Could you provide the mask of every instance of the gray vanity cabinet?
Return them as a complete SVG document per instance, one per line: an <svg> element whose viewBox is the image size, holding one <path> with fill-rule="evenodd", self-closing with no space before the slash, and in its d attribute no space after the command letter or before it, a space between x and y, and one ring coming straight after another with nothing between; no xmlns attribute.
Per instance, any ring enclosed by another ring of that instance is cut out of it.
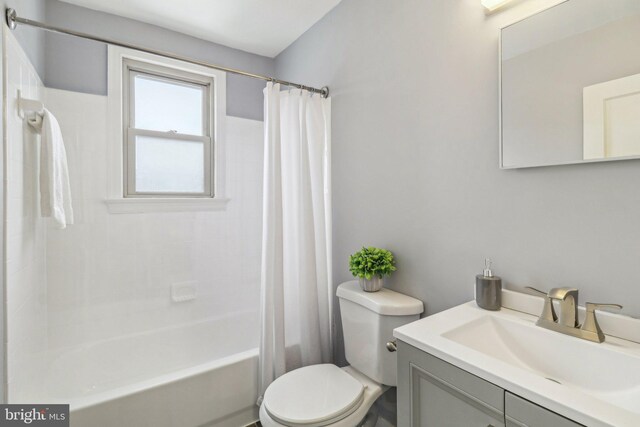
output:
<svg viewBox="0 0 640 427"><path fill-rule="evenodd" d="M504 427L504 391L500 388L403 342L398 341L398 427Z"/></svg>
<svg viewBox="0 0 640 427"><path fill-rule="evenodd" d="M505 394L506 426L511 427L580 427L581 425L528 401L506 391Z"/></svg>
<svg viewBox="0 0 640 427"><path fill-rule="evenodd" d="M398 400L398 427L579 427L580 425L508 392L497 386L459 368L401 341L398 341Z"/></svg>

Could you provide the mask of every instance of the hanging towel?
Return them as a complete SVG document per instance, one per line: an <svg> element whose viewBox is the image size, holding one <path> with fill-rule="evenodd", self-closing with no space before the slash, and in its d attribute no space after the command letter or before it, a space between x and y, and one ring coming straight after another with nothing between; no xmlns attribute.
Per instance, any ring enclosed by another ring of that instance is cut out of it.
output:
<svg viewBox="0 0 640 427"><path fill-rule="evenodd" d="M52 217L57 227L63 229L74 223L66 153L60 127L56 118L46 108L43 113L43 119L41 135L40 174L41 212L43 217Z"/></svg>

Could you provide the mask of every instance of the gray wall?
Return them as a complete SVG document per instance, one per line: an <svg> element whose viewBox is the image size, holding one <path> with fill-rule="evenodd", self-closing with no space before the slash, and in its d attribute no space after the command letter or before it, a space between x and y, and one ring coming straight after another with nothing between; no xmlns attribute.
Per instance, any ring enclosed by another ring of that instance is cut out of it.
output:
<svg viewBox="0 0 640 427"><path fill-rule="evenodd" d="M137 21L64 3L57 0L46 0L46 23L142 46L165 51L225 66L261 74L273 75L276 62L271 58L252 54ZM49 87L90 93L107 94L107 54L106 45L69 36L47 33L46 46L44 84ZM227 75L227 114L233 116L261 120L263 115L263 97L262 92L265 82L235 75ZM31 18L30 12L21 5L17 9L19 14ZM36 33L41 30L30 29Z"/></svg>
<svg viewBox="0 0 640 427"><path fill-rule="evenodd" d="M545 290L557 286L578 286L582 301L622 302L626 313L640 317L640 161L634 161L520 170L498 169L498 28L522 18L526 3L486 17L479 0L415 0L391 1L345 0L275 59L278 76L316 86L330 85L332 93L334 256L334 283L349 279L347 257L364 244L390 248L398 258L398 271L389 282L390 287L424 300L431 314L473 299L474 276L482 271L484 257L493 257L495 271L509 288L519 289L528 284Z"/></svg>
<svg viewBox="0 0 640 427"><path fill-rule="evenodd" d="M43 78L45 70L45 33L23 26L19 26L13 33L24 49L39 75ZM5 1L0 1L2 8L2 22L5 23L5 8L10 7L16 9L20 15L28 17L35 20L45 20L45 2L42 0L7 0Z"/></svg>

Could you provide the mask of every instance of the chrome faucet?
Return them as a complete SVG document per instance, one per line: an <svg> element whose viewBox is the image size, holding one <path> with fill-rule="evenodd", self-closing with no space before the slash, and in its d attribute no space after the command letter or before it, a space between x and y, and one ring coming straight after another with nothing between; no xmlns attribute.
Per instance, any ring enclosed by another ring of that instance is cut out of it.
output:
<svg viewBox="0 0 640 427"><path fill-rule="evenodd" d="M605 341L605 336L598 323L595 311L601 308L611 308L622 309L622 306L617 304L606 304L586 303L586 315L584 324L581 327L578 321L578 290L574 288L555 288L547 293L531 287L525 287L544 297L545 301L542 313L536 323L539 326L551 330L591 341L601 343ZM559 317L555 314L554 301L559 301L560 313Z"/></svg>

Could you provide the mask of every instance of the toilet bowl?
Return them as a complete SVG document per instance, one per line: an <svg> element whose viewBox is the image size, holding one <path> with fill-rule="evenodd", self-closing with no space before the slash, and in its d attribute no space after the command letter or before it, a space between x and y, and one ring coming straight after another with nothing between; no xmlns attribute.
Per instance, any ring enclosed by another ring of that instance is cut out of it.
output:
<svg viewBox="0 0 640 427"><path fill-rule="evenodd" d="M340 284L337 293L340 303L346 359L351 366L340 368L332 364L320 364L303 367L287 373L278 378L267 388L260 409L260 421L264 427L321 427L325 426L340 427L355 427L361 425L375 401L390 387L397 385L396 354L387 350L386 343L392 340L393 329L418 319L424 308L423 303L416 299L384 288L378 292L369 293L361 290L356 280Z"/></svg>
<svg viewBox="0 0 640 427"><path fill-rule="evenodd" d="M356 427L364 419L373 404L389 387L373 381L350 366L343 368L328 364L304 367L290 372L277 379L266 392L260 410L260 419L263 427L319 427L323 426L342 427Z"/></svg>

